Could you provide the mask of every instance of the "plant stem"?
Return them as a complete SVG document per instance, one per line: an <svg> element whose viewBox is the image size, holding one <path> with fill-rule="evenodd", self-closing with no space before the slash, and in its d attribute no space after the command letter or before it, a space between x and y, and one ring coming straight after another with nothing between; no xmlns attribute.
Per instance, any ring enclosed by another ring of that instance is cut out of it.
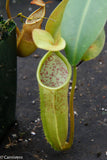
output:
<svg viewBox="0 0 107 160"><path fill-rule="evenodd" d="M8 17L9 18L11 18L11 15L9 7L9 0L6 0L6 9Z"/></svg>
<svg viewBox="0 0 107 160"><path fill-rule="evenodd" d="M65 147L64 145L63 150L67 150L67 149L71 148L72 144L73 144L74 132L74 113L73 106L74 98L75 88L77 76L77 72L76 65L73 69L73 80L72 87L70 95L69 103L70 117L70 130L69 141L67 142L65 142Z"/></svg>
<svg viewBox="0 0 107 160"><path fill-rule="evenodd" d="M74 96L76 83L77 75L77 70L75 66L73 69L73 80L72 87L70 95L69 105L70 109L70 125L71 123L73 126L70 126L70 133L69 142L72 146L73 141L74 133L74 112L73 108ZM73 136L72 134L73 131ZM72 123L72 122L73 122L73 123Z"/></svg>

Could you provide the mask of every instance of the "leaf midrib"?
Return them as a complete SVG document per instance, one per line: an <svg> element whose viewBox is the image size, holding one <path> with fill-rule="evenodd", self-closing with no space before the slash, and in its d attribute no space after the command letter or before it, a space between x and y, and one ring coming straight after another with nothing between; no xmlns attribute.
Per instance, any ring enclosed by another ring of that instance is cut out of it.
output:
<svg viewBox="0 0 107 160"><path fill-rule="evenodd" d="M82 27L84 23L85 18L87 14L88 9L90 5L91 0L88 0L88 3L86 3L86 7L84 9L82 16L81 22L79 26L79 29L77 35L75 46L74 48L75 48L74 52L75 58L74 56L74 61L75 61L77 53L78 45L79 40L80 38Z"/></svg>

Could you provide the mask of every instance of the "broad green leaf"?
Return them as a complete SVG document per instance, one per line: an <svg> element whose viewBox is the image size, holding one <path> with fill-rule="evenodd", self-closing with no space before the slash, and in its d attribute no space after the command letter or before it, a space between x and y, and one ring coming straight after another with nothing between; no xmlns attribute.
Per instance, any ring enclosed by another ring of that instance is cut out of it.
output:
<svg viewBox="0 0 107 160"><path fill-rule="evenodd" d="M33 38L33 40L35 44L37 47L45 50L54 51L58 51L64 49L66 44L64 39L62 38L60 38L58 42L55 42L54 39L50 33L44 30L38 29L34 29L32 34Z"/></svg>
<svg viewBox="0 0 107 160"><path fill-rule="evenodd" d="M85 53L82 58L81 60L84 61L88 61L92 59L93 59L99 55L104 46L105 40L105 34L104 29L100 34L97 39L89 48Z"/></svg>
<svg viewBox="0 0 107 160"><path fill-rule="evenodd" d="M53 11L50 16L46 24L46 25L45 29L54 37L55 41L59 41L57 40L60 39L61 35L60 37L60 27L63 15L66 5L68 1L69 0L63 0Z"/></svg>
<svg viewBox="0 0 107 160"><path fill-rule="evenodd" d="M107 16L107 0L69 0L65 9L64 15L62 20L61 31L62 37L65 39L66 43L66 47L65 49L66 55L69 61L72 66L76 66L79 62L84 54L91 45L97 38L101 31L103 29L106 22Z"/></svg>

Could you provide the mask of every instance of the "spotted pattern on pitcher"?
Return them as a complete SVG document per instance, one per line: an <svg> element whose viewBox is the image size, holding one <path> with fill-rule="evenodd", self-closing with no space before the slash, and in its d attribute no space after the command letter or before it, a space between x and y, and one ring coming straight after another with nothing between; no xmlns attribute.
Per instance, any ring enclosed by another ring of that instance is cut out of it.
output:
<svg viewBox="0 0 107 160"><path fill-rule="evenodd" d="M55 150L62 150L66 142L68 133L68 90L69 82L71 78L71 73L72 73L70 64L69 63L65 57L60 53L62 52L53 52L49 51L41 60L38 67L37 72L37 79L39 84L40 98L40 104L41 118L43 126L44 133L47 140Z"/></svg>
<svg viewBox="0 0 107 160"><path fill-rule="evenodd" d="M49 87L58 87L62 85L66 81L68 74L67 66L65 64L61 59L62 58L58 57L55 53L52 53L47 59L43 65L40 72L40 79L43 84L48 86Z"/></svg>

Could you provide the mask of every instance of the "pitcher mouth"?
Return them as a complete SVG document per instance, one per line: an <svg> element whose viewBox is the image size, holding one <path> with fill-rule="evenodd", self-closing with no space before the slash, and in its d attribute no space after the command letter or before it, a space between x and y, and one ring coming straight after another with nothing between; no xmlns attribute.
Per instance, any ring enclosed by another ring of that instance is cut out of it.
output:
<svg viewBox="0 0 107 160"><path fill-rule="evenodd" d="M25 23L30 25L34 24L38 22L43 18L45 14L45 6L44 8L42 7L41 7L35 11L34 12L30 14L28 18L34 18L32 20L26 19ZM40 17L40 18L39 19L39 17Z"/></svg>
<svg viewBox="0 0 107 160"><path fill-rule="evenodd" d="M71 76L71 67L69 63L65 57L59 52L48 52L42 59L38 67L37 72L37 78L39 82L39 84L45 87L45 88L49 88L56 89L63 87L67 82L68 84L68 80L70 80Z"/></svg>

